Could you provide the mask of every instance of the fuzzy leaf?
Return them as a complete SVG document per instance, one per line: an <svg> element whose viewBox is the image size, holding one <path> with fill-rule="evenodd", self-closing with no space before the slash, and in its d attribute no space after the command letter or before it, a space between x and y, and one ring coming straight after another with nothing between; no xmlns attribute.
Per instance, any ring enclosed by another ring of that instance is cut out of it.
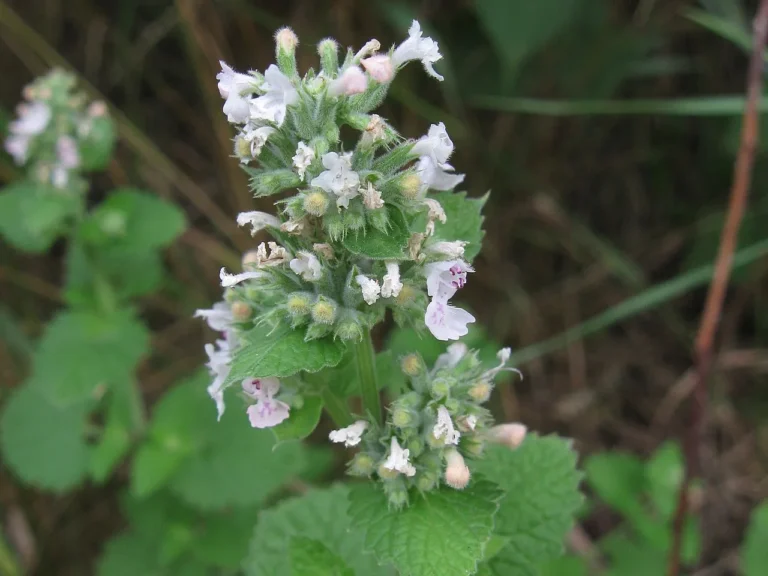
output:
<svg viewBox="0 0 768 576"><path fill-rule="evenodd" d="M81 482L88 470L88 447L84 439L85 423L85 409L81 406L60 407L53 404L40 392L39 387L29 382L14 391L5 406L0 425L0 441L2 445L4 460L12 471L25 482L41 488L59 491L70 489Z"/></svg>
<svg viewBox="0 0 768 576"><path fill-rule="evenodd" d="M108 316L103 316L88 312L62 312L48 325L35 354L33 375L36 381L45 383L46 392L54 400L62 403L79 402L89 397L99 385L107 386L125 382L133 373L138 362L148 349L148 334L146 328L127 311L120 311Z"/></svg>
<svg viewBox="0 0 768 576"><path fill-rule="evenodd" d="M291 557L289 552L292 538L304 537L321 543L330 553L339 558L359 576L392 576L394 571L379 566L373 556L363 552L364 535L359 531L351 529L348 513L348 489L340 484L327 489L311 491L302 496L285 501L261 514L252 540L250 553L244 563L245 573L249 576L269 576L290 574Z"/></svg>
<svg viewBox="0 0 768 576"><path fill-rule="evenodd" d="M369 484L355 486L351 489L349 513L355 530L365 531L365 546L372 550L380 561L393 564L402 576L462 576L474 573L492 533L495 513L504 494L493 484L483 480L474 480L468 489L458 491L446 487L422 496L416 496L408 507L398 512L390 510L384 492Z"/></svg>
<svg viewBox="0 0 768 576"><path fill-rule="evenodd" d="M322 543L305 537L304 537L295 537L291 539L289 551L293 576L355 576L354 572L346 565L344 561L332 552Z"/></svg>
<svg viewBox="0 0 768 576"><path fill-rule="evenodd" d="M576 512L582 504L583 497L578 490L581 475L576 468L576 454L572 449L569 441L554 436L540 437L536 435L529 435L521 447L513 451L506 448L492 447L485 459L476 462L474 468L490 480L497 482L506 494L496 518L496 533L509 539L509 544L488 563L493 574L500 575L538 575L538 566L562 554L564 538L572 526Z"/></svg>
<svg viewBox="0 0 768 576"><path fill-rule="evenodd" d="M81 200L75 195L67 194L37 183L25 181L18 181L0 191L0 235L17 248L30 252L44 252L64 230L68 219L77 212Z"/></svg>
<svg viewBox="0 0 768 576"><path fill-rule="evenodd" d="M241 347L234 355L232 366L227 383L239 382L246 378L283 377L292 375L301 371L316 372L324 368L334 366L341 361L345 349L342 343L325 338L305 342L303 331L295 331L288 328L280 328L271 332L270 327L262 325L254 328L243 335Z"/></svg>
<svg viewBox="0 0 768 576"><path fill-rule="evenodd" d="M290 414L289 418L277 426L271 428L276 440L276 446L288 441L295 440L301 440L307 437L314 431L318 424L322 413L323 403L321 398L317 396L306 396L302 407L298 409L292 408Z"/></svg>
<svg viewBox="0 0 768 576"><path fill-rule="evenodd" d="M446 223L435 222L434 239L447 241L460 240L468 242L465 248L465 259L471 263L480 251L484 234L482 209L489 195L478 198L468 198L464 192L455 193L455 192L446 191L430 195L440 202L446 214Z"/></svg>
<svg viewBox="0 0 768 576"><path fill-rule="evenodd" d="M744 576L759 576L765 573L766 566L768 566L768 547L765 546L768 541L768 501L765 501L753 511L742 549L742 560Z"/></svg>
<svg viewBox="0 0 768 576"><path fill-rule="evenodd" d="M396 209L389 209L389 220L390 228L386 233L371 227L359 233L349 232L343 241L344 247L355 254L377 260L398 260L405 259L407 245L410 234L408 226L401 212Z"/></svg>

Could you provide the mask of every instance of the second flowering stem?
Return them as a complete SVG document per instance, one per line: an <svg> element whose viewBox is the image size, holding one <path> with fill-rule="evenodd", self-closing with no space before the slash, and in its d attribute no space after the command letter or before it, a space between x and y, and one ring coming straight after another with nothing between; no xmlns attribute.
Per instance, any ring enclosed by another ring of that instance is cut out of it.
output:
<svg viewBox="0 0 768 576"><path fill-rule="evenodd" d="M378 423L381 423L381 408L380 397L377 383L376 364L375 353L370 333L370 330L366 330L361 341L355 345L354 352L364 412L369 413L373 420Z"/></svg>

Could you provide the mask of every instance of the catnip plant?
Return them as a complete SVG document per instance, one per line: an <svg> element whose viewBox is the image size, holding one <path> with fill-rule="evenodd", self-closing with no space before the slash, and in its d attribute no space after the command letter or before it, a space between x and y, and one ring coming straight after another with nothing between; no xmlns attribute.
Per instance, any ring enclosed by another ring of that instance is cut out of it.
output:
<svg viewBox="0 0 768 576"><path fill-rule="evenodd" d="M263 71L238 72L223 61L217 79L226 118L235 128L233 155L248 174L255 198L278 196L273 214L255 210L237 214L237 224L272 237L242 256L242 271L220 270L223 301L196 312L221 338L205 346L211 379L208 389L219 417L234 409L256 429L271 429L278 441L306 438L316 427L324 407L336 425L327 439L349 450L347 474L371 480L355 483L349 495L351 528L365 534L365 545L383 566L389 564L404 574L474 574L483 558L491 573L536 573L536 565L561 552L563 537L580 502L575 459L567 441L528 433L523 423L496 423L487 403L500 374L512 372L510 348L499 349L495 365L484 362L462 342L476 318L454 301L471 276L483 234L480 210L485 202L453 191L465 179L448 163L455 147L441 121L416 140L402 136L386 119L375 113L402 67L416 60L433 79L444 79L433 67L442 58L437 44L413 21L406 40L384 53L377 39L340 57L338 42L327 38L317 45L321 68L300 74L296 62L297 36L286 27L276 33L276 62ZM395 323L449 345L430 366L416 349L396 359L404 378L393 378L383 365L385 352L375 354L371 332L390 312ZM548 504L516 500L536 488L545 487L539 497ZM487 546L496 532L502 540L493 551ZM527 545L514 541L530 528ZM382 389L390 402L382 411ZM513 510L499 515L506 502Z"/></svg>

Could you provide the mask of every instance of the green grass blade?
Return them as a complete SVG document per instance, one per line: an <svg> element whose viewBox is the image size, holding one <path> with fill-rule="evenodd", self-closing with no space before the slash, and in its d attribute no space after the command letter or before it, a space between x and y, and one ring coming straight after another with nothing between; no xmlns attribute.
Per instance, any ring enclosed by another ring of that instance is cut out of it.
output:
<svg viewBox="0 0 768 576"><path fill-rule="evenodd" d="M748 30L739 24L700 9L691 8L683 11L683 16L693 22L723 38L730 41L747 52L751 51L752 43L752 37Z"/></svg>
<svg viewBox="0 0 768 576"><path fill-rule="evenodd" d="M566 347L571 343L600 332L622 321L641 313L650 311L665 303L698 287L708 284L711 279L714 269L714 265L708 265L693 270L687 273L657 285L601 313L594 317L551 338L514 352L510 361L514 365L520 365ZM732 266L734 269L748 264L768 254L768 240L763 240L741 250L734 254Z"/></svg>

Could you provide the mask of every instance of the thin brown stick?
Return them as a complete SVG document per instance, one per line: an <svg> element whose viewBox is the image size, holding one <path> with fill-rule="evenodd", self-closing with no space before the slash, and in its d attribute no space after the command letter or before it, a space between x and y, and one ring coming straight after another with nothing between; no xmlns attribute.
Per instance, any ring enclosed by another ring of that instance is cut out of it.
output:
<svg viewBox="0 0 768 576"><path fill-rule="evenodd" d="M768 31L768 0L761 0L754 22L753 46L749 64L747 83L747 103L743 118L740 146L736 160L727 216L722 233L713 275L695 342L695 379L694 392L690 407L690 421L684 444L685 462L685 475L679 494L673 525L673 543L668 566L668 575L675 576L679 574L683 527L689 503L689 493L692 477L700 472L699 451L702 439L708 398L706 383L712 361L714 340L722 311L724 299L729 280L733 256L737 244L738 234L747 203L758 138L759 126L758 103L761 97L763 66L763 57Z"/></svg>

